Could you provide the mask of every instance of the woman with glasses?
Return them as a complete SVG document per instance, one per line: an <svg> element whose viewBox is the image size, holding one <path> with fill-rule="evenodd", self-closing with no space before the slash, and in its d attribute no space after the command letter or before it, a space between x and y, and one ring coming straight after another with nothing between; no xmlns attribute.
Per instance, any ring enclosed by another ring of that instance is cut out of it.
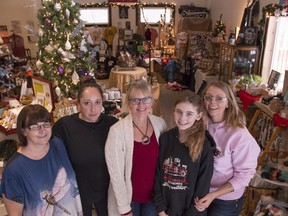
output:
<svg viewBox="0 0 288 216"><path fill-rule="evenodd" d="M39 105L26 105L20 112L17 118L17 132L20 146L17 151L10 159L5 167L3 174L2 183L3 199L8 215L25 215L29 216L34 215L83 215L79 193L75 175L67 153L63 141L58 138L51 138L52 130L51 116L45 108Z"/></svg>
<svg viewBox="0 0 288 216"><path fill-rule="evenodd" d="M89 81L81 85L78 94L78 98L77 98L79 113L78 113L63 117L56 122L53 127L53 135L62 138L65 142L71 162L75 171L82 203L83 215L88 216L92 216L92 208L94 207L98 216L108 216L107 205L107 198L109 182L109 174L108 172L104 154L104 148L109 129L117 120L115 117L109 116L102 113L103 94L100 86L94 82Z"/></svg>
<svg viewBox="0 0 288 216"><path fill-rule="evenodd" d="M126 98L130 114L120 121L113 125L110 129L105 148L105 152L106 160L111 180L111 184L109 189L108 208L109 214L114 216L121 215L138 216L142 215L149 216L157 216L157 211L152 201L152 197L154 182L154 178L159 150L158 149L158 140L160 135L166 128L166 124L162 118L149 114L154 100L152 96L151 87L147 82L141 79L131 83L127 91Z"/></svg>
<svg viewBox="0 0 288 216"><path fill-rule="evenodd" d="M201 198L209 192L210 181L212 177L213 169L213 148L216 146L214 142L205 130L204 122L202 116L204 111L204 107L202 98L194 93L188 96L184 96L176 101L173 115L176 126L161 135L159 140L160 146L160 150L154 187L155 193L155 204L157 208L159 216L178 216L191 215L195 216L206 215L207 211L198 211L195 207L194 199L197 197Z"/></svg>
<svg viewBox="0 0 288 216"><path fill-rule="evenodd" d="M221 81L213 81L204 89L204 104L209 117L208 123L208 130L215 141L218 154L214 158L214 170L210 188L210 193L196 202L198 209L208 208L208 216L239 216L243 203L243 196L244 192L255 172L257 164L257 158L260 152L260 149L257 143L246 127L246 119L244 113L239 109L233 92L229 85Z"/></svg>

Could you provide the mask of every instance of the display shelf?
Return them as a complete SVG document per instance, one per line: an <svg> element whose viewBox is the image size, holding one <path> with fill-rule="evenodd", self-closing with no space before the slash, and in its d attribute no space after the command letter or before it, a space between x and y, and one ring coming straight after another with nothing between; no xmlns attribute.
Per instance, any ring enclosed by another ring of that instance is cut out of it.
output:
<svg viewBox="0 0 288 216"><path fill-rule="evenodd" d="M259 48L256 46L233 45L230 45L225 43L221 43L220 46L220 57L219 55L220 68L219 79L223 81L227 82L236 76L240 76L246 74L258 74L258 66L259 52Z"/></svg>

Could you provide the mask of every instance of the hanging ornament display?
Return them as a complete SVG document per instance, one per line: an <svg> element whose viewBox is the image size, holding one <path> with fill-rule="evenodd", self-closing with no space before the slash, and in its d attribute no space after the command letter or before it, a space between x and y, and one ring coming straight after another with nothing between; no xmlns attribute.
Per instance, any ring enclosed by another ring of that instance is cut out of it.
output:
<svg viewBox="0 0 288 216"><path fill-rule="evenodd" d="M39 73L40 76L44 76L44 71L42 70L40 70Z"/></svg>
<svg viewBox="0 0 288 216"><path fill-rule="evenodd" d="M54 49L54 47L49 44L46 46L45 47L45 51L49 53L51 53Z"/></svg>
<svg viewBox="0 0 288 216"><path fill-rule="evenodd" d="M80 50L85 53L88 51L86 45L85 46L86 43L84 38L81 42L80 46Z"/></svg>
<svg viewBox="0 0 288 216"><path fill-rule="evenodd" d="M65 44L65 48L66 50L70 50L72 47L72 46L69 40L69 34L67 34L67 39Z"/></svg>
<svg viewBox="0 0 288 216"><path fill-rule="evenodd" d="M75 6L76 3L72 0L71 1L71 6Z"/></svg>
<svg viewBox="0 0 288 216"><path fill-rule="evenodd" d="M68 18L69 20L70 14L70 10L66 8L65 12L67 20Z"/></svg>
<svg viewBox="0 0 288 216"><path fill-rule="evenodd" d="M42 63L39 59L36 63L36 66L39 70L43 64L43 61Z"/></svg>
<svg viewBox="0 0 288 216"><path fill-rule="evenodd" d="M45 34L44 33L42 29L40 27L38 30L38 36L41 37Z"/></svg>
<svg viewBox="0 0 288 216"><path fill-rule="evenodd" d="M55 92L58 97L62 96L61 95L61 90L59 86L57 85L55 89Z"/></svg>
<svg viewBox="0 0 288 216"><path fill-rule="evenodd" d="M78 84L80 80L79 76L75 70L74 71L72 75L72 81L74 85L77 85L77 82Z"/></svg>
<svg viewBox="0 0 288 216"><path fill-rule="evenodd" d="M60 75L63 75L64 73L64 69L61 65L59 66L58 66L57 70Z"/></svg>
<svg viewBox="0 0 288 216"><path fill-rule="evenodd" d="M46 18L45 21L45 23L47 26L51 24L51 20L48 18Z"/></svg>
<svg viewBox="0 0 288 216"><path fill-rule="evenodd" d="M61 4L60 3L56 3L54 6L54 10L59 12L61 9Z"/></svg>
<svg viewBox="0 0 288 216"><path fill-rule="evenodd" d="M53 26L54 27L54 31L57 32L58 32L57 26L55 22Z"/></svg>

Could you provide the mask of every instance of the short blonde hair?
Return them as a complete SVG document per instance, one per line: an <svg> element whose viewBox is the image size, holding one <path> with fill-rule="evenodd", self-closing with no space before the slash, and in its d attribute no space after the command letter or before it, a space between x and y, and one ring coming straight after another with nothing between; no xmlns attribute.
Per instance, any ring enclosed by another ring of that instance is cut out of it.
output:
<svg viewBox="0 0 288 216"><path fill-rule="evenodd" d="M126 101L128 102L129 98L130 100L132 96L133 98L134 90L140 90L144 95L148 97L151 96L152 98L152 88L150 84L145 80L141 79L137 79L137 80L132 81L128 87L126 94Z"/></svg>

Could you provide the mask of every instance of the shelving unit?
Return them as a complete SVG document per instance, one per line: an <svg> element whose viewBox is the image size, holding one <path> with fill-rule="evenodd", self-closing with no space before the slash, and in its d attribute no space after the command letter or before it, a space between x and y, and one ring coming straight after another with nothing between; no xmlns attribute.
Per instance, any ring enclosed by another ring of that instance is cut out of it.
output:
<svg viewBox="0 0 288 216"><path fill-rule="evenodd" d="M230 45L225 43L221 43L220 45L219 60L220 64L220 68L219 79L223 81L227 82L234 77L237 76L245 74L258 74L258 66L259 52L259 48L256 46L233 45Z"/></svg>

